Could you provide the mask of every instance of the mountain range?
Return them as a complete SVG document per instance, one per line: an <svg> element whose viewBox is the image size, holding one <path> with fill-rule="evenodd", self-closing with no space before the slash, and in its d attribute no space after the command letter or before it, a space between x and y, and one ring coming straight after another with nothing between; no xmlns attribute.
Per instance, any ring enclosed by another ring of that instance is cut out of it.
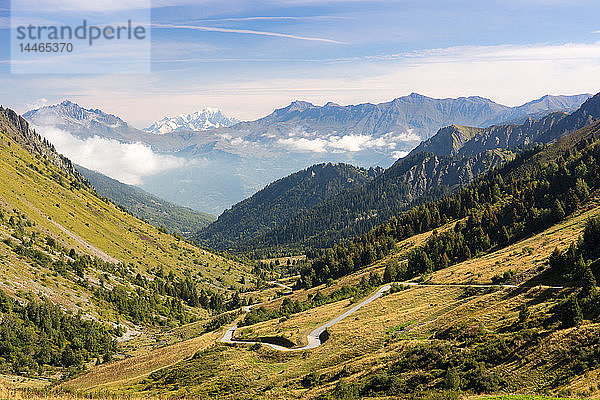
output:
<svg viewBox="0 0 600 400"><path fill-rule="evenodd" d="M97 193L74 165L11 110L0 109L0 327L3 337L0 365L12 382L25 390L0 388L3 398L85 397L114 398L125 393L147 399L192 397L247 398L383 398L456 399L462 396L487 396L503 400L541 396L597 398L600 302L597 279L600 275L600 93L574 111L483 128L454 125L442 129L422 146L384 171L343 164L318 164L279 180L223 214L215 234L242 226L246 230L224 245L244 252L239 257L215 254L141 221ZM251 259L269 246L289 251L299 244L306 251L301 256ZM320 249L331 237L337 241L331 248ZM120 193L129 194L115 182L110 182Z"/></svg>
<svg viewBox="0 0 600 400"><path fill-rule="evenodd" d="M144 129L145 132L157 134L162 134L171 133L177 131L200 131L217 128L233 126L240 121L234 118L226 116L220 109L212 108L205 108L190 114L181 114L175 117L166 117L158 121L153 122L151 125Z"/></svg>
<svg viewBox="0 0 600 400"><path fill-rule="evenodd" d="M506 121L522 122L531 116L556 111L569 112L580 106L590 95L560 96L545 96L517 107L508 107L481 97L462 97L454 99L436 99L414 93L385 103L342 106L334 103L318 106L302 101L296 101L258 120L238 123L232 126L200 131L176 130L167 134L152 134L133 128L118 117L93 109L86 109L68 101L27 112L24 116L43 134L48 127L58 128L83 140L95 136L116 140L123 143L141 143L150 147L155 153L193 160L184 167L158 173L144 178L141 187L152 194L176 204L215 214L252 195L269 183L314 164L325 163L347 163L369 168L377 166L388 167L442 127L454 124L482 127Z"/></svg>
<svg viewBox="0 0 600 400"><path fill-rule="evenodd" d="M600 119L600 94L588 99L579 109L571 113L552 113L538 120L528 118L521 124L494 125L487 128L468 127L455 125L440 129L437 134L414 149L408 156L398 160L381 174L363 185L347 189L309 208L298 210L296 214L259 235L238 235L243 232L259 232L258 226L269 225L251 213L243 212L246 203L242 202L232 208L236 212L256 219L254 228L247 224L237 225L235 220L220 218L196 235L199 240L221 250L240 251L254 251L260 255L262 248L266 253L277 248L298 249L330 246L341 239L365 232L380 223L416 204L439 198L467 184L483 173L513 159L520 150L538 144L546 144ZM267 216L269 211L279 206L279 200L266 199L259 207ZM291 176L279 182L294 182Z"/></svg>

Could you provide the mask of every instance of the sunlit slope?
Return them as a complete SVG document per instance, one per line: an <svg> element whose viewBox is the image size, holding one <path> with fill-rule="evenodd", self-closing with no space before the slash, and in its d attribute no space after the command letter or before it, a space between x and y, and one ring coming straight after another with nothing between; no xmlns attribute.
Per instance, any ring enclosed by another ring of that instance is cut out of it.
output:
<svg viewBox="0 0 600 400"><path fill-rule="evenodd" d="M42 233L50 236L66 247L75 249L78 253L87 254L108 261L130 264L141 273L152 267L163 267L165 272L172 271L180 275L186 270L202 276L205 281L220 286L238 285L239 280L246 270L245 266L195 247L155 228L122 211L112 204L99 198L88 189L80 187L72 176L61 171L53 164L34 156L12 139L0 131L0 206L7 211L23 214Z"/></svg>

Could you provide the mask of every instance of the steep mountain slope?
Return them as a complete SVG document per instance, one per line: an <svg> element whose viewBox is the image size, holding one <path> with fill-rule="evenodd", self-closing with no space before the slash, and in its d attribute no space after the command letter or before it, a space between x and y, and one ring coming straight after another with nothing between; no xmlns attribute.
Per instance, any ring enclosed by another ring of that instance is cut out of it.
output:
<svg viewBox="0 0 600 400"><path fill-rule="evenodd" d="M27 121L12 110L4 108L0 105L0 130L9 138L19 143L32 154L40 157L52 163L59 168L61 172L70 176L79 184L90 186L86 180L74 167L70 160L57 153L54 146L34 131L29 129L29 125Z"/></svg>
<svg viewBox="0 0 600 400"><path fill-rule="evenodd" d="M484 129L454 125L440 130L437 135L420 145L408 156L399 160L379 177L363 186L339 194L310 209L302 211L283 224L246 243L237 243L239 249L249 250L282 246L286 248L329 246L343 238L364 232L391 217L400 213L413 204L437 198L469 183L480 174L500 165L514 157L514 153L518 148L536 143L549 143L600 118L600 94L589 99L577 110L571 114L553 113L539 120L528 119L523 125L496 125Z"/></svg>
<svg viewBox="0 0 600 400"><path fill-rule="evenodd" d="M439 155L471 156L486 150L491 150L495 148L516 148L534 143L548 143L564 135L577 130L600 118L600 96L596 95L585 101L582 106L570 114L561 112L552 113L536 120L528 118L520 125L515 124L501 125L494 125L484 129L478 129L453 125L439 131L435 136L416 147L410 154L414 154L424 151L432 152Z"/></svg>
<svg viewBox="0 0 600 400"><path fill-rule="evenodd" d="M0 109L0 278L0 330L2 338L0 369L14 380L24 376L36 386L45 386L59 381L94 364L107 363L116 358L127 357L131 340L139 340L152 347L163 329L197 321L198 330L210 331L227 322L227 316L214 320L210 316L236 309L245 304L239 300L239 292L251 288L245 281L251 281L250 267L208 252L134 217L95 193L91 186L67 159L56 153L52 146L30 130L27 122L10 110Z"/></svg>
<svg viewBox="0 0 600 400"><path fill-rule="evenodd" d="M157 227L165 227L168 231L178 233L186 237L190 234L204 228L216 220L216 217L168 202L150 194L134 186L124 184L99 173L77 165L77 169L89 181L100 195L109 199L114 203L123 207L137 217L144 220Z"/></svg>
<svg viewBox="0 0 600 400"><path fill-rule="evenodd" d="M138 290L145 295L153 290L148 286L140 288L146 278L158 283L165 278L175 294L179 283L188 275L190 287L213 291L215 286L242 288L238 280L243 276L249 276L246 266L207 252L169 234L165 233L121 210L107 200L97 196L92 189L82 184L82 175L74 169L61 167L72 165L39 139L28 127L27 122L8 109L0 112L0 171L3 178L0 184L0 251L2 255L1 288L13 295L26 296L32 293L46 297L70 310L79 310L101 320L107 320L119 313L125 320L136 320L151 324L165 317L163 324L174 318L177 306L168 315L166 309L151 309L159 306L151 301L145 302L145 310L138 309L135 314L124 309L134 304L126 302L114 307L117 297ZM204 316L207 310L192 307L188 309L190 315ZM117 286L125 292L97 292L101 281L107 291ZM30 150L28 142L44 145L40 152ZM160 305L167 294L156 294ZM56 166L51 160L61 160ZM180 300L174 299L175 307Z"/></svg>
<svg viewBox="0 0 600 400"><path fill-rule="evenodd" d="M345 164L321 164L313 166L272 183L248 199L236 204L218 217L217 221L198 233L196 238L201 242L211 246L222 248L230 248L240 241L248 241L279 225L283 224L300 211L308 209L340 192L361 186L377 177L382 171L378 169L364 169Z"/></svg>
<svg viewBox="0 0 600 400"><path fill-rule="evenodd" d="M597 159L600 155L600 120L568 135L547 146L520 153L516 159L497 169L492 170L456 193L434 202L428 202L399 215L348 243L342 243L324 252L302 270L302 285L310 287L361 269L393 251L395 243L422 232L442 227L449 221L458 221L453 227L434 234L408 255L408 263L401 267L395 266L386 273L389 280L403 280L430 273L504 248L563 221L568 217L598 206L598 192L600 188L600 170ZM597 284L588 270L600 256L600 221L588 221L583 242L579 242L563 254L556 250L550 260L550 266L555 265L562 278L586 283L588 288ZM504 282L511 277L509 271L508 276L498 276L491 281Z"/></svg>
<svg viewBox="0 0 600 400"><path fill-rule="evenodd" d="M528 118L523 124L495 125L483 129L458 126L454 125L441 130L433 137L417 146L410 154L416 154L420 152L431 152L439 155L460 156L471 156L487 150L498 148L516 148L536 143L545 143L555 139L561 135L558 124L570 115L565 113L552 113L538 120ZM570 119L564 124L576 128L584 126Z"/></svg>
<svg viewBox="0 0 600 400"><path fill-rule="evenodd" d="M457 188L470 182L479 175L515 157L514 153L509 150L498 149L481 153L473 157L456 158L425 153L420 153L401 159L376 179L360 187L339 194L307 210L298 212L285 224L272 229L260 237L246 243L241 242L236 245L246 251L268 248L296 249L328 247L340 240L364 232L415 204L438 198L448 194Z"/></svg>
<svg viewBox="0 0 600 400"><path fill-rule="evenodd" d="M181 114L175 117L166 117L158 121L153 122L150 126L144 129L145 132L156 134L164 134L179 131L198 131L231 126L241 121L227 116L221 110L213 108L205 108L191 114Z"/></svg>

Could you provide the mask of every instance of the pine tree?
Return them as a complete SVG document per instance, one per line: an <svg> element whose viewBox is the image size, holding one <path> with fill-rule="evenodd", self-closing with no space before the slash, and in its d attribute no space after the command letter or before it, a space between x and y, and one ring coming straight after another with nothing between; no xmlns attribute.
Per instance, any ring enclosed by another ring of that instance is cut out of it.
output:
<svg viewBox="0 0 600 400"><path fill-rule="evenodd" d="M521 308L521 309L519 313L519 324L523 327L527 327L531 314L531 313L527 304L524 304Z"/></svg>
<svg viewBox="0 0 600 400"><path fill-rule="evenodd" d="M552 209L552 214L553 218L557 221L560 221L564 219L566 214L564 207L561 201L558 198L554 201Z"/></svg>
<svg viewBox="0 0 600 400"><path fill-rule="evenodd" d="M571 295L565 302L563 305L562 314L561 316L562 324L565 328L578 326L583 320L583 315L577 298L575 295Z"/></svg>
<svg viewBox="0 0 600 400"><path fill-rule="evenodd" d="M451 390L459 390L461 387L461 380L460 375L456 367L453 367L448 369L445 375L443 385L444 383L444 388Z"/></svg>
<svg viewBox="0 0 600 400"><path fill-rule="evenodd" d="M589 265L586 265L583 272L582 281L583 290L584 296L588 296L596 287L597 286L597 282L593 273Z"/></svg>
<svg viewBox="0 0 600 400"><path fill-rule="evenodd" d="M594 260L600 256L600 218L590 218L586 223L586 224L583 236L583 241L582 246L584 254L587 259Z"/></svg>
<svg viewBox="0 0 600 400"><path fill-rule="evenodd" d="M508 245L510 242L510 236L506 228L506 226L502 226L500 234L500 239L502 244L504 245Z"/></svg>
<svg viewBox="0 0 600 400"><path fill-rule="evenodd" d="M387 264L384 272L383 279L385 283L393 282L396 278L397 274L397 263L393 261Z"/></svg>

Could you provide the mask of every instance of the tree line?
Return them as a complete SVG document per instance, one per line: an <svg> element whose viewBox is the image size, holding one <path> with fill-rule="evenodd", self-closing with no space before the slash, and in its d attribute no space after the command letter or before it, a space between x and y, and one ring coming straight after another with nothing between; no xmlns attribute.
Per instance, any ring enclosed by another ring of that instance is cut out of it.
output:
<svg viewBox="0 0 600 400"><path fill-rule="evenodd" d="M110 361L117 348L115 337L123 333L117 329L111 329L100 323L85 318L79 314L70 314L46 300L40 301L30 298L24 306L0 290L0 368L5 372L24 374L32 373L38 374L48 367L79 368L85 363L96 358L97 362Z"/></svg>
<svg viewBox="0 0 600 400"><path fill-rule="evenodd" d="M546 228L572 214L588 197L591 189L597 188L600 181L600 146L596 143L580 149L568 149L551 161L543 164L528 162L544 151L540 149L523 152L512 162L490 171L463 189L450 196L434 202L425 203L389 220L385 223L348 243L341 243L322 252L311 254L313 262L301 271L300 285L306 287L314 286L358 270L384 257L392 251L397 241L440 227L450 221L459 220L453 228L442 232L435 232L424 245L412 251L406 269L397 271L393 279L404 279L439 269L507 245Z"/></svg>

